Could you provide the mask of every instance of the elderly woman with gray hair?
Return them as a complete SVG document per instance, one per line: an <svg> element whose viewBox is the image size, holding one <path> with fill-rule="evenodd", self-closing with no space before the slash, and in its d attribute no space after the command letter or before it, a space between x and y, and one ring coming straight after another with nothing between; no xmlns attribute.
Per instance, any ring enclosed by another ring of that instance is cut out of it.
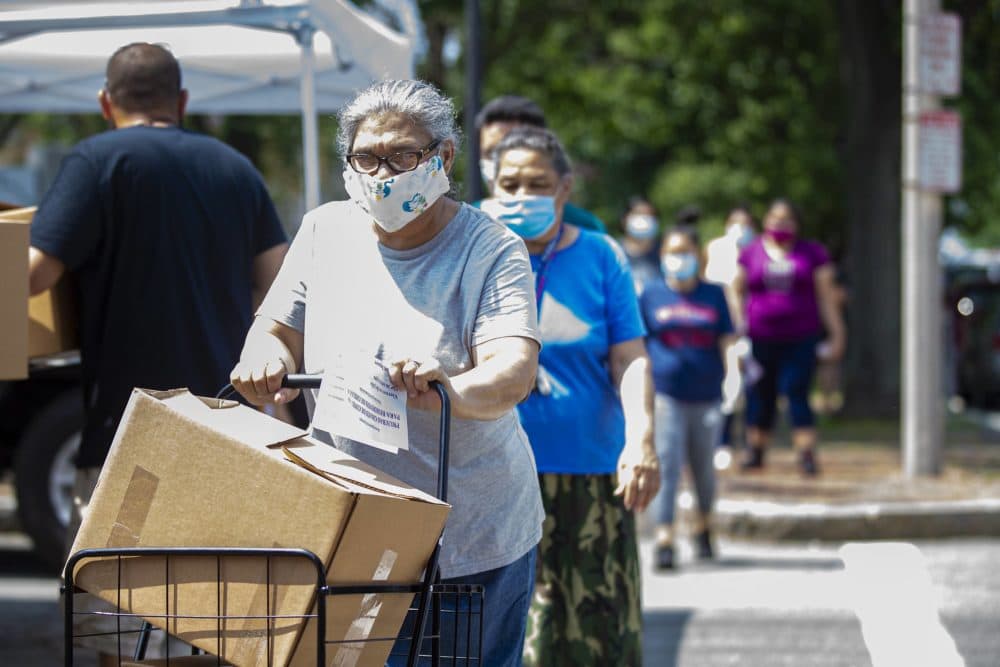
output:
<svg viewBox="0 0 1000 667"><path fill-rule="evenodd" d="M425 491L435 490L439 399L428 383L440 381L451 399L453 417L449 499L453 507L446 526L440 563L445 582L485 584L483 665L519 665L543 514L532 451L513 408L533 387L539 347L531 269L525 246L516 235L479 211L446 196L459 141L453 104L432 86L418 81L383 81L363 91L340 112L338 142L345 159L344 178L350 201L330 202L306 214L279 275L260 308L232 377L235 388L253 404L287 403L297 392L279 387L286 372L317 373L337 367L338 357L376 351L396 388L406 390L409 448L391 453L322 431L314 421L313 435Z"/></svg>

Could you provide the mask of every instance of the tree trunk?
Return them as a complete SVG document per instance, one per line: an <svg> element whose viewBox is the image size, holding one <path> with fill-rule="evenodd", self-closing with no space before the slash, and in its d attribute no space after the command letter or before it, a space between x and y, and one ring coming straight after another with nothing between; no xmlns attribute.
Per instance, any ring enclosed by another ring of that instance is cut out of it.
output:
<svg viewBox="0 0 1000 667"><path fill-rule="evenodd" d="M430 18L425 22L428 47L423 72L424 79L442 89L445 85L446 71L443 54L444 44L447 33L447 25L442 21Z"/></svg>
<svg viewBox="0 0 1000 667"><path fill-rule="evenodd" d="M849 343L845 367L845 412L856 417L898 416L900 405L900 296L901 92L900 21L899 3L891 0L838 0L842 91L845 111L845 140L840 150L846 175L847 248L846 266L849 283L848 315Z"/></svg>

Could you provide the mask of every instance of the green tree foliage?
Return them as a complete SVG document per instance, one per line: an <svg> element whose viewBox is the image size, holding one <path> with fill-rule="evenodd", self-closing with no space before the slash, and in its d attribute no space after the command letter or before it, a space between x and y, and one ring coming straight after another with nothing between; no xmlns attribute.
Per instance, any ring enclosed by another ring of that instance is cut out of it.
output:
<svg viewBox="0 0 1000 667"><path fill-rule="evenodd" d="M793 0L738 1L657 0L604 3L595 2L501 0L483 4L484 98L504 93L520 93L536 99L544 107L552 125L578 161L578 198L610 222L616 222L629 195L646 192L667 216L685 203L697 203L711 216L719 217L735 202L748 199L760 210L770 197L786 195L800 201L807 214L808 231L839 242L841 172L836 153L839 106L835 18L828 3L804 3Z"/></svg>
<svg viewBox="0 0 1000 667"><path fill-rule="evenodd" d="M945 4L945 9L958 13L962 21L962 95L947 104L960 110L963 120L963 191L953 199L949 208L949 221L957 224L981 243L1000 246L1000 177L1000 107L995 103L1000 86L1000 0L954 0Z"/></svg>

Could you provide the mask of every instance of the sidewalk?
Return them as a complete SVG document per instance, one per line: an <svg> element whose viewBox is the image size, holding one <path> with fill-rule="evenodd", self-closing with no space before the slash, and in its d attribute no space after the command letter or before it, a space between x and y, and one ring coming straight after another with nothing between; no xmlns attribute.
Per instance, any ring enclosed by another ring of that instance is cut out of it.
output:
<svg viewBox="0 0 1000 667"><path fill-rule="evenodd" d="M717 533L740 538L770 540L823 540L920 539L968 536L1000 536L1000 437L971 432L949 435L950 444L945 448L943 473L937 478L908 479L903 475L900 446L884 433L868 441L857 438L827 438L818 449L820 475L812 479L803 477L798 471L794 452L779 443L768 452L766 466L763 471L743 472L738 469L738 451L730 468L719 472L715 524ZM13 490L8 480L0 480L0 531L18 531ZM639 517L639 530L650 536L654 528L650 510ZM686 532L686 512L681 498L680 531Z"/></svg>
<svg viewBox="0 0 1000 667"><path fill-rule="evenodd" d="M907 539L1000 535L1000 443L974 437L965 444L951 444L945 448L943 473L937 478L908 479L903 475L900 446L887 442L868 444L831 441L822 444L819 451L820 475L810 480L799 473L794 452L787 448L773 448L768 454L765 470L744 473L738 469L738 453L730 469L720 472L715 528L721 535L776 540L832 540Z"/></svg>

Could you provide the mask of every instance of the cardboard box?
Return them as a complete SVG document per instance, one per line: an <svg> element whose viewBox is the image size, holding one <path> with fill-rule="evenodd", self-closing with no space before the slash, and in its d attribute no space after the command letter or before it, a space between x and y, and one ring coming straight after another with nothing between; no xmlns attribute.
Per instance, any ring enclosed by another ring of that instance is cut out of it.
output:
<svg viewBox="0 0 1000 667"><path fill-rule="evenodd" d="M289 547L309 549L325 563L327 583L412 582L419 579L443 528L450 507L440 501L307 436L301 431L235 402L197 398L185 390L161 392L134 390L71 552L88 548L144 546L243 547ZM301 559L206 558L160 558L110 559L82 562L75 573L76 585L237 666L315 665L315 621L307 629L301 617L315 608L316 568ZM327 651L327 665L383 666L392 642L364 642L366 638L396 636L413 596L370 594L327 598L327 640L357 640L352 644L330 644ZM192 617L163 620L167 612Z"/></svg>
<svg viewBox="0 0 1000 667"><path fill-rule="evenodd" d="M0 329L4 343L0 348L0 379L20 379L28 376L28 358L51 355L75 349L77 345L76 317L72 286L66 278L61 279L54 288L29 299L28 266L28 255L30 223L36 209L33 207L0 211Z"/></svg>

